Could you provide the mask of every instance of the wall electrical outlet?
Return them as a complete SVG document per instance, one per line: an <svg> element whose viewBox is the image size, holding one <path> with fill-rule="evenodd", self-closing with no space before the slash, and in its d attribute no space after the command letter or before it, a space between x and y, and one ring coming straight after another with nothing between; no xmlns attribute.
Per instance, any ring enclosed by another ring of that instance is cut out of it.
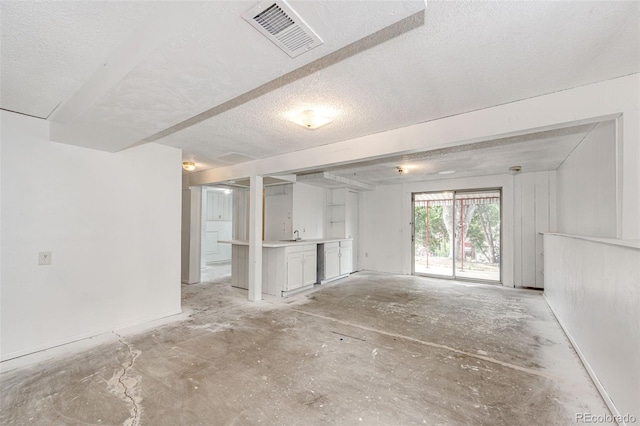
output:
<svg viewBox="0 0 640 426"><path fill-rule="evenodd" d="M51 265L52 256L52 252L39 252L38 264L41 265Z"/></svg>

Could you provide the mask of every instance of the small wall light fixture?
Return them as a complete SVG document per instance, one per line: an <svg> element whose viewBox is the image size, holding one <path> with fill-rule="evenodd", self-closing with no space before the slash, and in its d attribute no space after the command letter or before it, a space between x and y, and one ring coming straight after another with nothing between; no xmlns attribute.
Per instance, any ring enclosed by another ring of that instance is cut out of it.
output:
<svg viewBox="0 0 640 426"><path fill-rule="evenodd" d="M408 173L408 168L404 166L398 166L397 169L400 174L404 174Z"/></svg>
<svg viewBox="0 0 640 426"><path fill-rule="evenodd" d="M182 168L186 171L193 171L196 169L196 165L195 162L191 161L183 161L182 164Z"/></svg>
<svg viewBox="0 0 640 426"><path fill-rule="evenodd" d="M321 115L315 111L311 110L304 110L296 115L289 118L290 121L303 127L309 130L314 130L331 122L332 119L325 117Z"/></svg>

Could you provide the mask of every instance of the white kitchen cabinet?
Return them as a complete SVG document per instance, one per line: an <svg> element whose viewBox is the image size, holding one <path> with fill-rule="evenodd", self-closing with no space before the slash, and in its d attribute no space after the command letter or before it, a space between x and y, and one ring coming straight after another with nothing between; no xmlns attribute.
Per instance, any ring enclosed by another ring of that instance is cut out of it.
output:
<svg viewBox="0 0 640 426"><path fill-rule="evenodd" d="M311 245L304 245L305 248L303 252L303 285L314 285L317 281L317 244Z"/></svg>
<svg viewBox="0 0 640 426"><path fill-rule="evenodd" d="M305 244L299 245L289 246L285 248L286 260L286 280L283 287L283 293L299 289L303 287L310 286L316 283L317 275L317 244Z"/></svg>
<svg viewBox="0 0 640 426"><path fill-rule="evenodd" d="M317 244L294 244L290 245L277 247L267 247L263 248L263 292L275 296L285 296L293 292L298 291L312 287L316 282L317 276Z"/></svg>
<svg viewBox="0 0 640 426"><path fill-rule="evenodd" d="M321 273L322 280L328 280L336 278L340 275L340 251L339 242L335 242L333 243L327 243L323 244L324 248L323 253L323 269Z"/></svg>
<svg viewBox="0 0 640 426"><path fill-rule="evenodd" d="M319 251L320 258L318 262L319 283L325 283L340 278L345 277L353 271L352 262L352 240L343 240L318 245L322 248Z"/></svg>
<svg viewBox="0 0 640 426"><path fill-rule="evenodd" d="M304 259L302 250L291 253L288 253L286 257L286 268L287 272L285 281L283 291L289 291L303 287L304 264L303 266Z"/></svg>
<svg viewBox="0 0 640 426"><path fill-rule="evenodd" d="M352 260L353 258L352 251L353 253L352 241L340 241L340 275L350 274L353 270L353 264Z"/></svg>

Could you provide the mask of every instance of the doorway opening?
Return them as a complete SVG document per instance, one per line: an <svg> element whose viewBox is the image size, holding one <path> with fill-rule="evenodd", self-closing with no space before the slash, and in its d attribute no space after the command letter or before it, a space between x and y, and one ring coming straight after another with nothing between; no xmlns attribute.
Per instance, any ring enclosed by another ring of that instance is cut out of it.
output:
<svg viewBox="0 0 640 426"><path fill-rule="evenodd" d="M480 190L465 190L412 193L413 224L412 229L412 274L444 278L492 282L497 283L501 282L501 189L484 189Z"/></svg>
<svg viewBox="0 0 640 426"><path fill-rule="evenodd" d="M231 275L231 245L218 242L222 240L231 240L233 232L233 189L220 186L204 186L202 190L201 261L201 282L215 282L227 278Z"/></svg>

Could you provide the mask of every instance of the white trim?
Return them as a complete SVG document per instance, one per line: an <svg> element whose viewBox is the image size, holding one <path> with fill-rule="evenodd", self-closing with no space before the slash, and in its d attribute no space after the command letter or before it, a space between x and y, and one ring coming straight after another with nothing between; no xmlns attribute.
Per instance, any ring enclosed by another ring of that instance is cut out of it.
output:
<svg viewBox="0 0 640 426"><path fill-rule="evenodd" d="M94 339L107 333L113 333L111 331L127 329L149 323L182 313L182 309L178 309L162 313L158 315L150 316L139 319L127 324L120 324L115 327L104 328L96 332L90 332L81 334L58 340L26 349L21 350L6 354L0 361L0 365L3 372L7 370L7 362L23 357L30 356L46 351L54 350L60 347L78 343L90 339ZM96 343L101 343L103 339L99 339ZM27 360L26 364L31 363Z"/></svg>
<svg viewBox="0 0 640 426"><path fill-rule="evenodd" d="M553 232L543 232L542 235L551 235L583 240L596 243L605 244L616 246L625 247L633 249L640 249L640 240L625 240L619 239L598 237L594 237L583 235L572 234L568 234Z"/></svg>

